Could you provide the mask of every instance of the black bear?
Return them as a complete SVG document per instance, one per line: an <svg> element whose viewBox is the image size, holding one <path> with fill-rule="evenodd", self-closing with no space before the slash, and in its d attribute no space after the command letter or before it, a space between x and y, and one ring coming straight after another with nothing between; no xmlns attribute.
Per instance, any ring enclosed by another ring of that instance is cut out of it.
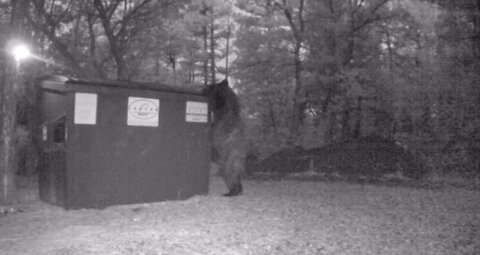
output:
<svg viewBox="0 0 480 255"><path fill-rule="evenodd" d="M239 100L234 91L230 88L227 80L223 80L222 82L206 86L203 91L209 98L209 104L213 119L212 138L213 150L212 154L214 163L219 165L220 173L223 178L228 189L228 193L224 194L226 196L234 196L241 195L243 191L241 180L244 171L245 155L245 139L243 133L244 128L241 117Z"/></svg>

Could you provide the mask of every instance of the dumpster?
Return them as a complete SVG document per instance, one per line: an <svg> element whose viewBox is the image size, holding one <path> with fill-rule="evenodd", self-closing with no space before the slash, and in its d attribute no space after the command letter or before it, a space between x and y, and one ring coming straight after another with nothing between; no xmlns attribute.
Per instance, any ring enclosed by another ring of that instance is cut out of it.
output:
<svg viewBox="0 0 480 255"><path fill-rule="evenodd" d="M38 104L41 113L40 118L41 155L39 171L39 193L42 200L68 209L87 208L103 208L110 205L145 203L169 200L183 200L195 195L208 194L210 153L208 103L208 98L196 90L155 83L148 83L125 81L98 81L78 80L64 77L52 76L39 79L37 83L39 90Z"/></svg>

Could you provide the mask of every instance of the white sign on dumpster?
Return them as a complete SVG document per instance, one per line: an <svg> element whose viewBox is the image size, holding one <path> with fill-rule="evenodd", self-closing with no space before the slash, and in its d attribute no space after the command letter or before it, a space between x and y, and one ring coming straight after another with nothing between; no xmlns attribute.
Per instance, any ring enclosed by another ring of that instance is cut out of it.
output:
<svg viewBox="0 0 480 255"><path fill-rule="evenodd" d="M74 124L83 124L94 125L96 124L97 106L97 94L89 93L75 93L75 97L74 118Z"/></svg>
<svg viewBox="0 0 480 255"><path fill-rule="evenodd" d="M48 139L48 128L45 124L43 127L42 125L42 139L43 141L47 141Z"/></svg>
<svg viewBox="0 0 480 255"><path fill-rule="evenodd" d="M186 121L188 122L207 123L208 121L208 104L204 102L201 102L187 101L186 106Z"/></svg>
<svg viewBox="0 0 480 255"><path fill-rule="evenodd" d="M132 126L141 126L158 127L159 119L159 111L160 103L159 99L144 98L136 97L128 97L128 110L127 125Z"/></svg>

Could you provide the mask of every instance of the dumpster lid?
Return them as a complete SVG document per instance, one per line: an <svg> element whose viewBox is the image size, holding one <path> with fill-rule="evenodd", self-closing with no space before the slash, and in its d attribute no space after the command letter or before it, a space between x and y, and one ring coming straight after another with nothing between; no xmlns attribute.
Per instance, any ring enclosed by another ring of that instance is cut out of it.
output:
<svg viewBox="0 0 480 255"><path fill-rule="evenodd" d="M55 75L50 76L44 76L39 78L41 86L46 89L57 90L65 92L67 90L66 86L70 85L72 86L79 85L83 86L102 87L120 88L140 90L148 90L168 92L184 94L199 95L204 95L199 89L191 86L187 87L183 87L168 85L158 82L142 82L138 81L116 80L92 80L76 79L63 76Z"/></svg>

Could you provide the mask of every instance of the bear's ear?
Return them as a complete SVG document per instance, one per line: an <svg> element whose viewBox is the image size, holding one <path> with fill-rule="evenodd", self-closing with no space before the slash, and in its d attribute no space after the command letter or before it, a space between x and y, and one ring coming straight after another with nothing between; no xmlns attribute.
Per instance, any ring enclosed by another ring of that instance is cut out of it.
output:
<svg viewBox="0 0 480 255"><path fill-rule="evenodd" d="M229 80L225 79L216 85L219 87L222 88L228 88L229 86L228 81Z"/></svg>

